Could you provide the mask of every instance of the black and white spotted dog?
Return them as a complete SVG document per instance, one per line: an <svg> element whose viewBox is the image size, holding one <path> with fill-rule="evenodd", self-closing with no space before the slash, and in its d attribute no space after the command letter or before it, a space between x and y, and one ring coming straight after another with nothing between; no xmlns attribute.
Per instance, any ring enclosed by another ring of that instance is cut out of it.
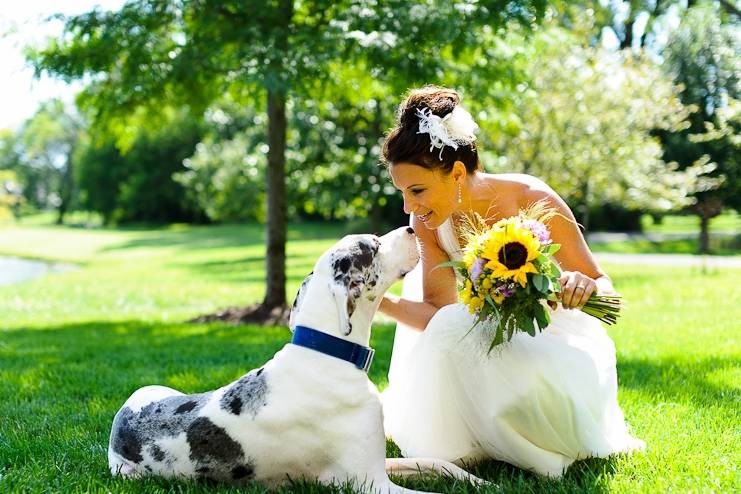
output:
<svg viewBox="0 0 741 494"><path fill-rule="evenodd" d="M150 386L139 389L126 401L114 418L109 445L109 468L114 475L133 476L151 475L206 479L238 485L255 479L274 486L296 478L316 479L322 482L351 481L377 492L411 492L390 482L386 470L402 474L418 473L420 469L433 470L473 481L479 480L452 464L436 460L385 459L385 440L379 394L364 370L344 360L290 342L262 367L217 390L200 394L186 395L168 387ZM345 237L320 257L313 271L302 283L291 314L291 327L309 327L322 333L367 347L369 342L371 323L381 297L391 284L415 266L419 258L415 236L411 228L399 228L380 238L370 235L356 235Z"/></svg>

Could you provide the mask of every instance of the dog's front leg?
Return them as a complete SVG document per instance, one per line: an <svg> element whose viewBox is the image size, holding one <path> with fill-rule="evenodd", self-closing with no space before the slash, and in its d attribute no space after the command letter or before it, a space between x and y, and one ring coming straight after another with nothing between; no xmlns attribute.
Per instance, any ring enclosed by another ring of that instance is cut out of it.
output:
<svg viewBox="0 0 741 494"><path fill-rule="evenodd" d="M479 486L490 485L490 483L471 474L453 463L443 460L431 458L386 458L386 473L398 475L405 477L426 472L432 472L449 477L468 482Z"/></svg>

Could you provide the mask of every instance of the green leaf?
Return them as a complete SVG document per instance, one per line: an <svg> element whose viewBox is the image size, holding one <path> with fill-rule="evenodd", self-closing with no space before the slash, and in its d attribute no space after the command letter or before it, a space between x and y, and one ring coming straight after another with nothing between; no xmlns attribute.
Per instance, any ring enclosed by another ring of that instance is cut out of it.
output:
<svg viewBox="0 0 741 494"><path fill-rule="evenodd" d="M460 269L465 268L465 263L461 261L448 261L441 263L434 267L433 270L440 268L449 267Z"/></svg>
<svg viewBox="0 0 741 494"><path fill-rule="evenodd" d="M538 303L534 307L534 313L537 324L540 331L546 328L550 322L550 316L549 314L542 305Z"/></svg>
<svg viewBox="0 0 741 494"><path fill-rule="evenodd" d="M534 320L532 315L526 315L521 319L522 329L530 335L535 337L536 331Z"/></svg>
<svg viewBox="0 0 741 494"><path fill-rule="evenodd" d="M504 339L504 331L502 321L501 323L501 319L497 326L494 339L493 339L488 351L490 352L494 347L503 343Z"/></svg>
<svg viewBox="0 0 741 494"><path fill-rule="evenodd" d="M540 274L534 274L532 277L532 282L535 288L540 292L544 294L547 294L549 290L549 282L548 278Z"/></svg>
<svg viewBox="0 0 741 494"><path fill-rule="evenodd" d="M544 250L545 255L551 256L560 250L560 244L555 244L555 243L546 247L545 252Z"/></svg>

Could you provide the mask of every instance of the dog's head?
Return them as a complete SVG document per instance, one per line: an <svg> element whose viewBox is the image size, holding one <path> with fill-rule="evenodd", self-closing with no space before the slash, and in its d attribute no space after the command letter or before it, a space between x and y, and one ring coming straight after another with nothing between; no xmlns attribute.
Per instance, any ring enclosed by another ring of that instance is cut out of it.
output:
<svg viewBox="0 0 741 494"><path fill-rule="evenodd" d="M337 310L340 333L348 335L353 331L352 318L357 314L356 319L362 315L362 321L369 325L381 297L394 282L413 269L419 259L416 238L412 229L408 227L402 227L380 237L373 235L350 235L343 238L321 256L317 262L313 271L303 282L295 299L289 323L293 329L300 313L305 310L304 305L310 292L321 299L327 300L327 296L321 297L322 293L327 294Z"/></svg>

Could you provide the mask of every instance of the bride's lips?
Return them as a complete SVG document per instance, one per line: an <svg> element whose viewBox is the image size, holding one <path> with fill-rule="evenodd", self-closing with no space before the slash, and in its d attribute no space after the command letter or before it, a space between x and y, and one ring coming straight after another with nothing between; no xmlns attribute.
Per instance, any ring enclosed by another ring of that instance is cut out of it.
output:
<svg viewBox="0 0 741 494"><path fill-rule="evenodd" d="M429 211L429 212L423 215L417 215L417 217L420 221L425 222L430 219L431 215L432 215L432 211Z"/></svg>

